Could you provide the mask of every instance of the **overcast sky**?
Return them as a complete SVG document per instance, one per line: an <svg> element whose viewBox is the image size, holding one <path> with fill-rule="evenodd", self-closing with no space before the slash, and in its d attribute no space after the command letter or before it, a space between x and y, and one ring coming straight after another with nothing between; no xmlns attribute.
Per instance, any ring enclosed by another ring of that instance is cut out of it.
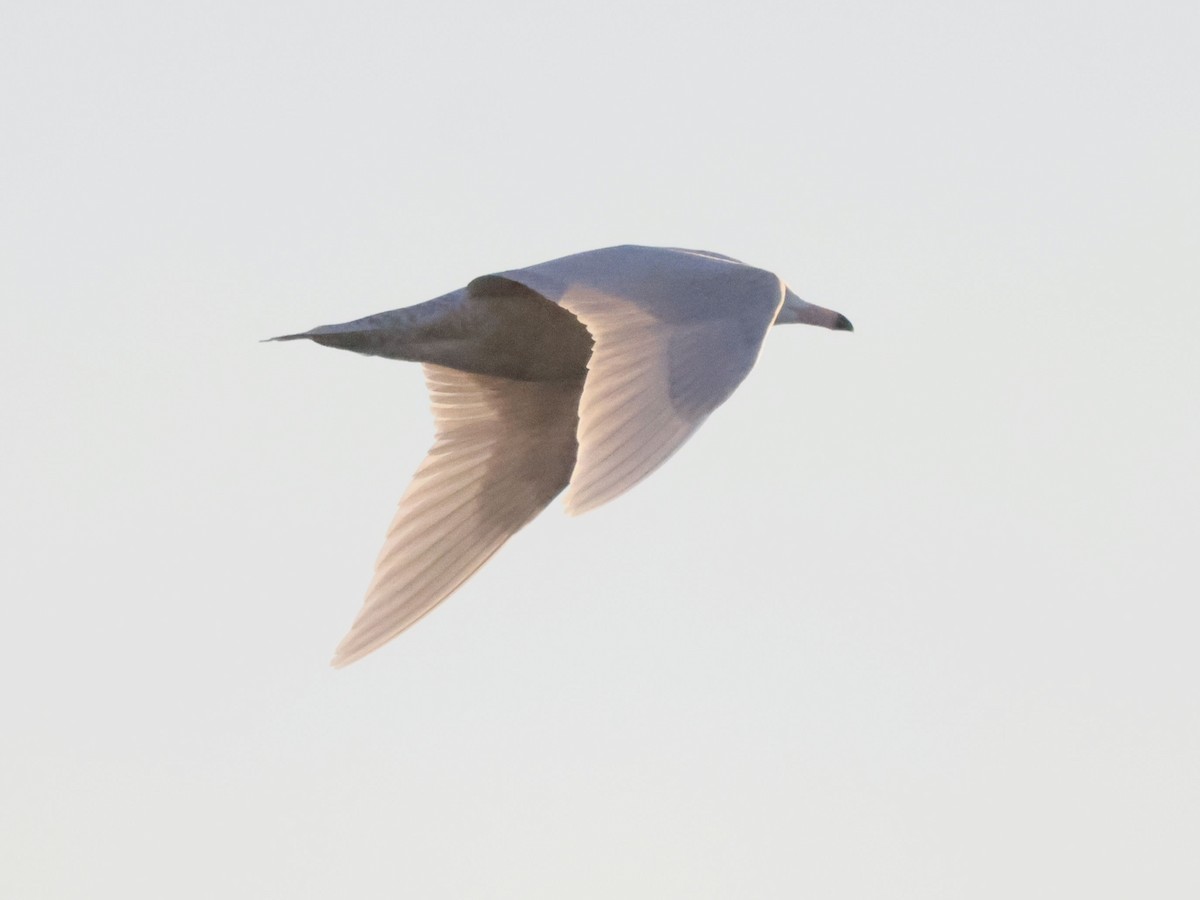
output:
<svg viewBox="0 0 1200 900"><path fill-rule="evenodd" d="M1200 897L1199 465L1200 13L1195 3L617 3L8 3L0 29L0 385L3 564L0 568L0 896L18 898L874 898ZM675 458L624 498L572 520L555 504L440 608L381 651L341 672L326 663L358 608L394 505L433 437L419 367L261 338L420 302L483 274L625 241L711 249L777 272L803 297L851 317L853 335L791 325L769 333L758 368Z"/></svg>

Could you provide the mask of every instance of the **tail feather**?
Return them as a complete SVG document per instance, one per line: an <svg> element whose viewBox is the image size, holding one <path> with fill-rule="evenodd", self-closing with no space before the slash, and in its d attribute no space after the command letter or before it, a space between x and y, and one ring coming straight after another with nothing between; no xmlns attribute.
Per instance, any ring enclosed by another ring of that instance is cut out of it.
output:
<svg viewBox="0 0 1200 900"><path fill-rule="evenodd" d="M361 321L328 326L321 326L306 332L268 338L264 342L289 341L307 339L321 345L368 355L381 356L395 356L394 346L397 342L396 336L379 327L363 327L369 323Z"/></svg>

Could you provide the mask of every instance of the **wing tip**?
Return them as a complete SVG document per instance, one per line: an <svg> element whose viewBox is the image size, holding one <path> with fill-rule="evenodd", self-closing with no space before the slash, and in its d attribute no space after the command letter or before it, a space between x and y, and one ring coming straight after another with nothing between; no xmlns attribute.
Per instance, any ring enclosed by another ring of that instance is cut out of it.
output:
<svg viewBox="0 0 1200 900"><path fill-rule="evenodd" d="M573 498L569 497L564 500L563 506L565 514L571 517L576 517L588 511L592 506L577 502Z"/></svg>
<svg viewBox="0 0 1200 900"><path fill-rule="evenodd" d="M354 635L351 631L336 648L329 664L333 669L342 669L357 661L367 655L379 646L370 644L356 647L351 643L350 638Z"/></svg>
<svg viewBox="0 0 1200 900"><path fill-rule="evenodd" d="M403 627L381 631L368 628L360 630L358 621L338 644L329 663L332 668L342 669L364 658L389 643L413 623L408 621Z"/></svg>
<svg viewBox="0 0 1200 900"><path fill-rule="evenodd" d="M610 492L598 494L594 491L582 490L576 490L572 487L568 491L563 501L564 511L569 517L576 517L597 508L625 491Z"/></svg>

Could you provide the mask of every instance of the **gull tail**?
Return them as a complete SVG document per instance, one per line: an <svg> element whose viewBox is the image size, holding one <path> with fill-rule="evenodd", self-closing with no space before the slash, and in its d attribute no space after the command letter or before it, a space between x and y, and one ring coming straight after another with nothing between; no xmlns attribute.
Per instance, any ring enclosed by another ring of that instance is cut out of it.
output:
<svg viewBox="0 0 1200 900"><path fill-rule="evenodd" d="M403 330L396 327L397 316L393 314L381 314L341 324L320 326L304 332L271 337L261 342L291 341L305 339L321 345L367 355L399 359L409 359Z"/></svg>

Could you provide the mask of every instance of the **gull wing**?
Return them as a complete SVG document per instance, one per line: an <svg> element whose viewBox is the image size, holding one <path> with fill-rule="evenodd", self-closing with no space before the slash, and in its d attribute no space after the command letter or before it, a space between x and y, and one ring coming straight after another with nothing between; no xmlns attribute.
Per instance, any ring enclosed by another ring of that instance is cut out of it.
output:
<svg viewBox="0 0 1200 900"><path fill-rule="evenodd" d="M364 604L350 630L336 650L333 665L342 666L361 658L405 630L458 588L517 531L539 513L567 485L575 462L577 413L582 382L526 382L463 372L427 363L424 368L437 428L436 441L402 498L387 535Z"/></svg>
<svg viewBox="0 0 1200 900"><path fill-rule="evenodd" d="M756 362L764 338L783 302L785 288L777 276L724 257L687 250L624 246L582 253L501 275L522 283L572 312L587 328L595 341L579 406L578 457L566 497L568 514L583 513L625 492L667 460L742 381Z"/></svg>

